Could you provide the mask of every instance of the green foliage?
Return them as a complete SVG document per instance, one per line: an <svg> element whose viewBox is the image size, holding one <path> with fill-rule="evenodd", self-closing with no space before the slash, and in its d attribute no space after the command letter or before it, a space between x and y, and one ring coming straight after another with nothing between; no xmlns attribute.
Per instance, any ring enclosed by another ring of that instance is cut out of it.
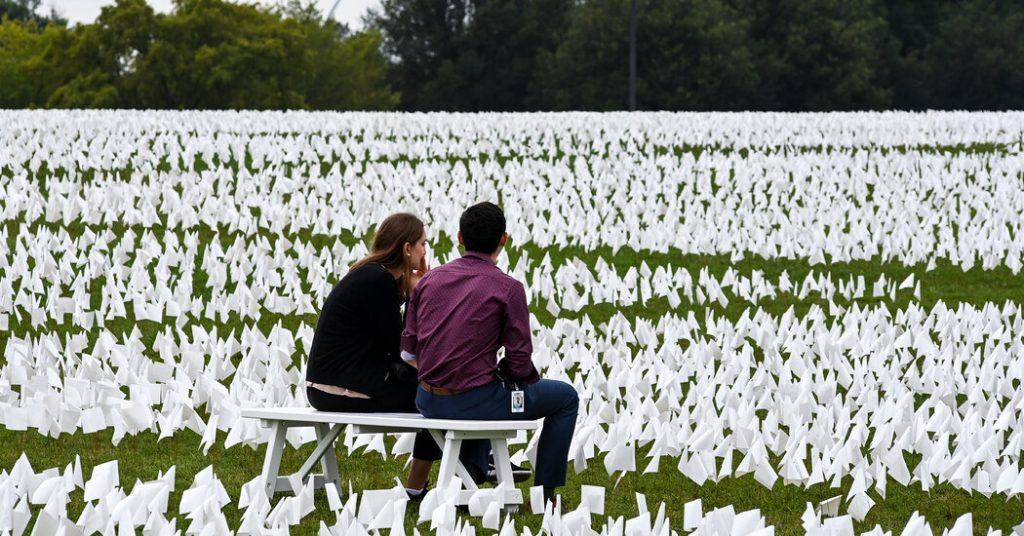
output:
<svg viewBox="0 0 1024 536"><path fill-rule="evenodd" d="M0 90L0 106L9 107L188 109L392 109L398 97L386 84L386 64L379 51L381 38L375 31L350 35L342 28L324 22L313 12L303 8L273 11L250 4L238 4L222 0L177 0L171 14L158 14L143 0L120 0L104 9L96 22L69 30L45 30L31 22L6 21L0 24L0 50L7 52L0 59L0 72L14 83Z"/></svg>
<svg viewBox="0 0 1024 536"><path fill-rule="evenodd" d="M345 39L337 46L328 45L336 38L338 29L327 26L319 26L307 35L309 49L319 51L304 74L304 93L308 107L315 109L328 109L349 110L353 109L376 110L388 110L396 108L399 103L399 94L390 90L387 79L388 75L387 64L379 57L383 38L378 31L372 30L353 35Z"/></svg>
<svg viewBox="0 0 1024 536"><path fill-rule="evenodd" d="M0 0L0 16L5 16L10 19L24 21L32 20L40 4L40 0Z"/></svg>
<svg viewBox="0 0 1024 536"><path fill-rule="evenodd" d="M463 33L467 14L466 0L448 0L441 2L398 0L383 0L379 11L370 15L371 23L379 29L386 38L383 48L385 55L395 59L391 69L391 80L402 93L402 109L442 109L454 97L437 88L442 64L458 55L458 41Z"/></svg>
<svg viewBox="0 0 1024 536"><path fill-rule="evenodd" d="M788 110L833 110L882 109L890 106L891 91L878 83L883 66L881 60L887 37L887 23L880 13L880 7L875 0L780 0L768 2L753 0L738 2L743 10L754 12L754 24L751 31L759 45L758 59L761 66L762 88L766 97L765 108Z"/></svg>
<svg viewBox="0 0 1024 536"><path fill-rule="evenodd" d="M721 0L696 0L691 2L639 1L637 50L638 76L638 104L641 109L703 110L741 110L757 106L759 76L748 31L751 21L749 16ZM566 36L554 55L545 57L546 81L542 86L545 96L555 109L587 109L608 110L621 109L627 105L627 77L629 0L595 0L583 4L576 12Z"/></svg>
<svg viewBox="0 0 1024 536"><path fill-rule="evenodd" d="M477 1L472 8L472 21L459 44L459 54L442 65L442 74L448 77L444 89L453 97L450 108L458 110L519 111L544 107L542 102L530 97L538 55L554 50L565 30L573 2L565 0L538 0L496 1Z"/></svg>
<svg viewBox="0 0 1024 536"><path fill-rule="evenodd" d="M1024 6L1016 0L948 2L920 2L912 0L890 0L886 5L893 41L890 53L891 76L895 106L904 109L925 109L938 107L973 110L996 109L1019 109L1024 107L1024 65L1020 60L1024 51Z"/></svg>
<svg viewBox="0 0 1024 536"><path fill-rule="evenodd" d="M748 35L753 21L749 14L721 0L697 0L692 2L651 2L643 19L647 29L638 41L638 68L645 74L638 89L641 107L689 110L744 110L757 106L760 75L754 54L755 44Z"/></svg>
<svg viewBox="0 0 1024 536"><path fill-rule="evenodd" d="M625 108L627 104L628 71L625 62L628 57L628 0L593 0L585 3L575 10L565 37L555 52L542 55L543 77L539 84L544 98L552 108L560 110L583 109L605 111Z"/></svg>
<svg viewBox="0 0 1024 536"><path fill-rule="evenodd" d="M0 0L0 20L7 19L25 22L36 22L42 26L46 26L50 24L65 25L67 21L58 14L55 10L51 10L50 15L42 15L38 12L41 5L41 0Z"/></svg>
<svg viewBox="0 0 1024 536"><path fill-rule="evenodd" d="M164 81L164 90L180 108L225 109L229 108L262 109L302 108L306 105L299 90L300 82L308 57L300 24L293 20L279 19L276 15L247 6L214 0L179 0L176 11L164 20L160 41L168 45L162 54L170 54L175 60L142 65L148 74L147 79ZM160 91L142 92L139 97L147 104L160 100Z"/></svg>
<svg viewBox="0 0 1024 536"><path fill-rule="evenodd" d="M637 0L637 96L640 109L677 110L849 110L903 108L1007 109L1024 107L1024 39L1024 4L1016 0L928 0ZM511 110L552 109L616 110L627 108L630 0L582 0L568 4L535 0L496 2L484 0L385 0L370 22L384 33L384 48L392 64L392 80L403 95L402 108L417 110Z"/></svg>
<svg viewBox="0 0 1024 536"><path fill-rule="evenodd" d="M282 0L273 8L230 0L176 0L171 14L156 14L145 0L119 0L103 9L97 22L68 29L58 14L40 15L40 0L0 0L0 107L106 107L172 109L314 109L500 111L565 110L619 110L627 108L630 0L385 0L368 16L369 29L355 34L342 24L326 20L311 0ZM1024 109L1024 3L1017 0L637 0L637 97L640 110L709 110Z"/></svg>
<svg viewBox="0 0 1024 536"><path fill-rule="evenodd" d="M111 84L108 76L101 71L95 70L86 74L77 76L56 90L47 101L47 108L116 108L120 100L117 89Z"/></svg>
<svg viewBox="0 0 1024 536"><path fill-rule="evenodd" d="M972 0L954 5L944 5L935 36L922 51L922 61L928 68L930 82L935 91L930 100L944 102L948 108L975 110L998 108L1005 109L1024 109L1024 12L1021 2Z"/></svg>
<svg viewBox="0 0 1024 536"><path fill-rule="evenodd" d="M386 55L395 59L391 79L402 89L402 108L474 111L521 111L548 107L536 91L539 58L551 53L562 39L574 4L571 0L451 0L443 2L426 2L414 0L384 0L379 11L371 15L370 20L387 38L384 45Z"/></svg>
<svg viewBox="0 0 1024 536"><path fill-rule="evenodd" d="M0 107L17 107L39 102L55 88L45 76L40 76L46 69L41 57L58 35L66 31L61 27L55 25L42 30L34 21L5 20L0 26L0 80L4 81L0 86Z"/></svg>

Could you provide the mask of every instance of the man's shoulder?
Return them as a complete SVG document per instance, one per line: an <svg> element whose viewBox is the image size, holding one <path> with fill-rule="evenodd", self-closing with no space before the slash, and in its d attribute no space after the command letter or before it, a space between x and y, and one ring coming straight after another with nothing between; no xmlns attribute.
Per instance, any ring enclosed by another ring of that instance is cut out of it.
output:
<svg viewBox="0 0 1024 536"><path fill-rule="evenodd" d="M506 289L524 288L524 284L514 277L498 268L483 270L475 270L461 262L462 259L457 259L429 271L421 280L420 285L427 283L429 287L438 284L444 286L466 284L483 278L491 281Z"/></svg>
<svg viewBox="0 0 1024 536"><path fill-rule="evenodd" d="M494 271L493 277L500 281L512 289L520 288L524 287L523 283L517 279L513 276L499 269Z"/></svg>

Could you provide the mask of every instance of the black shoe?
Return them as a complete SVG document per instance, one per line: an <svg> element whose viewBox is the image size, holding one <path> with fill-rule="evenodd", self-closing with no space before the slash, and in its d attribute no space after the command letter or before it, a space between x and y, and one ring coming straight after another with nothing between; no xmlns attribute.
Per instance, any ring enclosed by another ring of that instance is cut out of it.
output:
<svg viewBox="0 0 1024 536"><path fill-rule="evenodd" d="M530 479L532 475L531 470L524 468L513 463L511 465L513 480L516 483L521 483ZM493 461L489 466L487 477L487 481L496 484L498 481L498 476Z"/></svg>
<svg viewBox="0 0 1024 536"><path fill-rule="evenodd" d="M429 481L425 482L423 489L417 494L414 494L406 489L407 494L410 502L414 502L414 503L422 501L425 496L430 489Z"/></svg>

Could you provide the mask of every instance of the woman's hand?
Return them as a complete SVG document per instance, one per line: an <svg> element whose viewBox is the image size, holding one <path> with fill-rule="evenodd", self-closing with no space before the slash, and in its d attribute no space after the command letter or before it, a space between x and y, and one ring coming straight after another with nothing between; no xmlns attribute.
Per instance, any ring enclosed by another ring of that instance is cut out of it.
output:
<svg viewBox="0 0 1024 536"><path fill-rule="evenodd" d="M410 277L410 290L415 289L419 282L426 273L431 269L426 260L426 256L425 255L421 258L419 267L413 270Z"/></svg>

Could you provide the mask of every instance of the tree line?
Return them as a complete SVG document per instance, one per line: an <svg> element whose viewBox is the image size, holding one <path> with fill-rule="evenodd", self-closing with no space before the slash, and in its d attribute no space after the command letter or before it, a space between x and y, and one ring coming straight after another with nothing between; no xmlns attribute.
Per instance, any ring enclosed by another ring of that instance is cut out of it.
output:
<svg viewBox="0 0 1024 536"><path fill-rule="evenodd" d="M364 30L357 32L323 18L308 1L290 0L271 9L221 0L177 0L171 14L157 14L142 0L121 0L104 9L96 23L69 28L56 14L39 15L38 0L0 0L0 107L64 107L443 110L470 111L621 110L628 106L630 0L385 0L367 16ZM636 0L637 108L649 110L734 110L1023 109L1024 101L1024 0Z"/></svg>
<svg viewBox="0 0 1024 536"><path fill-rule="evenodd" d="M16 8L37 5L39 0L0 0L0 13L5 17L0 26L0 107L182 109L393 109L399 102L399 94L390 88L387 79L388 66L381 53L382 36L374 30L351 34L343 25L325 23L312 5L293 1L271 8L219 0L177 0L170 14L158 14L143 0L121 0L104 8L95 23L69 27L53 17L41 16L32 8L27 16Z"/></svg>

